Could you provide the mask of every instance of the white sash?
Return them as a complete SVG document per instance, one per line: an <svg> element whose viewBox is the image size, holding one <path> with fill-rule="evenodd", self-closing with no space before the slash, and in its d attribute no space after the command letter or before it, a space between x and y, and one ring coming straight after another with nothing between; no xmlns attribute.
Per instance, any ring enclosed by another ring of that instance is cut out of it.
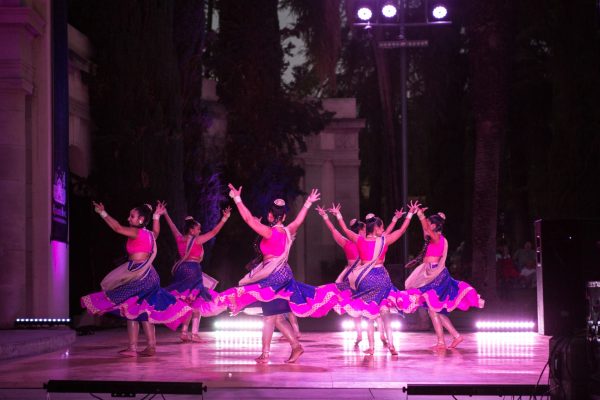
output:
<svg viewBox="0 0 600 400"><path fill-rule="evenodd" d="M156 256L157 252L157 248L154 236L152 232L150 232L152 243L152 251L148 259L140 264L136 264L135 262L130 260L114 269L105 276L101 283L102 290L105 291L111 290L130 282L144 277L152 266L152 263Z"/></svg>
<svg viewBox="0 0 600 400"><path fill-rule="evenodd" d="M442 237L444 241L444 248L442 256L437 264L423 263L416 267L415 269L405 281L405 289L419 288L433 281L445 268L445 262L447 257L448 243L446 239ZM432 268L432 264L437 266Z"/></svg>
<svg viewBox="0 0 600 400"><path fill-rule="evenodd" d="M357 264L348 275L349 282L352 289L356 290L360 283L377 264L376 263L382 252L384 248L385 244L385 236L382 236L375 239L375 246L372 259L363 264Z"/></svg>
<svg viewBox="0 0 600 400"><path fill-rule="evenodd" d="M284 251L281 255L261 262L249 272L239 281L239 285L246 285L257 282L267 277L274 272L280 267L286 264L288 259L291 246L295 238L289 231L287 227L283 227L286 234L286 243Z"/></svg>

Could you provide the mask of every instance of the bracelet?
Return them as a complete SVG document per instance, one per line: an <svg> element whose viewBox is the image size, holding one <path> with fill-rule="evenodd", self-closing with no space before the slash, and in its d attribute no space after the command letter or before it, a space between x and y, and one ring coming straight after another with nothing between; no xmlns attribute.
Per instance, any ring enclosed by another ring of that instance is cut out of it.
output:
<svg viewBox="0 0 600 400"><path fill-rule="evenodd" d="M323 214L325 215L322 215L323 220L328 220L329 218L327 214Z"/></svg>
<svg viewBox="0 0 600 400"><path fill-rule="evenodd" d="M308 210L309 210L312 205L312 202L311 202L307 200L307 202L306 200L303 206L305 208Z"/></svg>
<svg viewBox="0 0 600 400"><path fill-rule="evenodd" d="M103 210L103 212L102 210L99 214L103 219L107 217L108 216L107 212Z"/></svg>
<svg viewBox="0 0 600 400"><path fill-rule="evenodd" d="M394 223L398 221L399 219L399 218L395 216L392 218L392 222L394 222Z"/></svg>
<svg viewBox="0 0 600 400"><path fill-rule="evenodd" d="M240 196L238 195L233 197L235 203L238 204L236 203L241 203L242 201Z"/></svg>
<svg viewBox="0 0 600 400"><path fill-rule="evenodd" d="M412 218L414 214L410 212L408 212L405 218L407 219L411 219Z"/></svg>
<svg viewBox="0 0 600 400"><path fill-rule="evenodd" d="M159 220L160 218L160 214L158 214L154 213L152 219L155 220Z"/></svg>
<svg viewBox="0 0 600 400"><path fill-rule="evenodd" d="M343 218L341 214L342 213L338 213L337 212L336 217L338 220L342 220Z"/></svg>

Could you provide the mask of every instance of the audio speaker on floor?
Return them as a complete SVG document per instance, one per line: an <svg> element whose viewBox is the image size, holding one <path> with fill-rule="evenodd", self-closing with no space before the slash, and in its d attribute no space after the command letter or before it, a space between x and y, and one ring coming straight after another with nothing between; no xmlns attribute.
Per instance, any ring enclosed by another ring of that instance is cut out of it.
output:
<svg viewBox="0 0 600 400"><path fill-rule="evenodd" d="M471 384L467 385L453 384L439 384L435 385L413 384L409 384L401 390L409 395L447 396L456 396L460 395L465 396L544 396L549 393L549 386L544 384L539 385L517 384Z"/></svg>
<svg viewBox="0 0 600 400"><path fill-rule="evenodd" d="M196 394L202 395L208 388L200 382L157 382L135 381L88 381L66 380L50 380L44 386L48 393L110 393L112 397L133 397L137 394L175 394L179 395Z"/></svg>
<svg viewBox="0 0 600 400"><path fill-rule="evenodd" d="M600 269L597 264L600 259L600 221L580 220L539 220L534 223L536 244L538 327L538 333L553 336L571 336L585 331L588 308L586 298L586 285L588 281L600 280Z"/></svg>

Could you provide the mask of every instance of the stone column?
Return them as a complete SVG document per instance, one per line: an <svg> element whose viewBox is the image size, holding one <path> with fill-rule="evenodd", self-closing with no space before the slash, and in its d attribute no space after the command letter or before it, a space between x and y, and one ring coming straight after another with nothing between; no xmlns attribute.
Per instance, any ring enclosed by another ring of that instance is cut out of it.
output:
<svg viewBox="0 0 600 400"><path fill-rule="evenodd" d="M34 156L31 152L33 139L32 112L32 96L34 92L34 67L33 44L43 31L44 21L31 8L19 6L20 1L4 1L0 2L0 195L3 200L0 210L0 253L3 275L0 283L0 327L10 327L18 316L25 315L30 301L31 284L33 277L27 267L31 262L30 238L27 234L33 221L30 217L32 203L31 186L32 172L30 166L31 160Z"/></svg>
<svg viewBox="0 0 600 400"><path fill-rule="evenodd" d="M325 109L335 113L334 119L319 135L307 139L307 151L297 156L296 160L304 168L305 174L300 187L307 193L313 188L318 188L321 192L321 204L329 207L333 201L342 203L342 212L347 221L359 216L359 173L360 161L358 155L358 133L364 126L364 120L356 119L356 103L354 98L324 99L323 104ZM324 283L330 276L324 276L324 271L329 270L344 260L344 253L336 244L328 230L316 212L311 210L297 235L296 242L292 249L290 260L297 279L312 284ZM304 199L299 199L294 207L296 211L302 206Z"/></svg>

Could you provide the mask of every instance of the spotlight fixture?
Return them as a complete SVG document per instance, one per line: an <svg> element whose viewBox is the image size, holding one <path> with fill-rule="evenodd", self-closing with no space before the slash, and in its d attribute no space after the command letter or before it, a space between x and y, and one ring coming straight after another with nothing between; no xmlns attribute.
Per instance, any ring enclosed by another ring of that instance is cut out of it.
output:
<svg viewBox="0 0 600 400"><path fill-rule="evenodd" d="M443 5L438 5L440 4L433 6L432 12L432 16L436 19L438 20L443 19L448 15L448 9Z"/></svg>
<svg viewBox="0 0 600 400"><path fill-rule="evenodd" d="M397 14L397 7L390 1L386 1L381 8L381 12L384 17L389 18L394 18Z"/></svg>
<svg viewBox="0 0 600 400"><path fill-rule="evenodd" d="M365 22L369 21L372 17L373 13L371 9L365 6L361 6L357 11L357 16L361 21Z"/></svg>

